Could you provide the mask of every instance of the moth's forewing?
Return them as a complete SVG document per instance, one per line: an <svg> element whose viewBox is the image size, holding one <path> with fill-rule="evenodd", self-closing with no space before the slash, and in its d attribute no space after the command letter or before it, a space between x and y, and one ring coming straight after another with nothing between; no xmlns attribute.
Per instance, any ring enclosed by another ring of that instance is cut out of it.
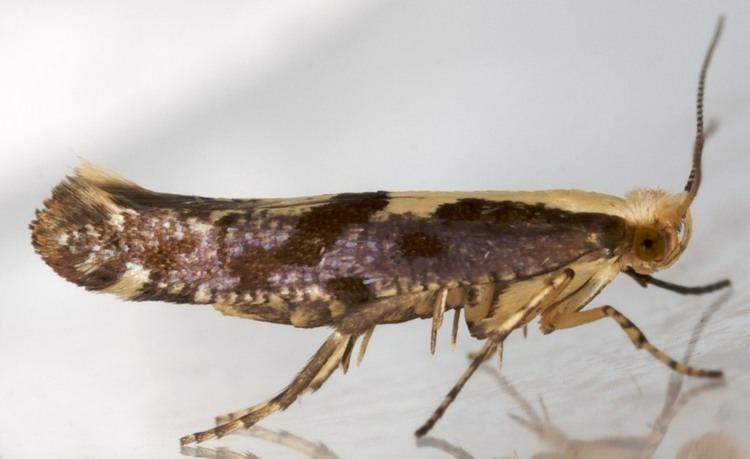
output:
<svg viewBox="0 0 750 459"><path fill-rule="evenodd" d="M91 290L115 293L127 299L220 304L223 313L306 327L323 325L384 298L402 296L403 307L412 310L390 317L396 321L425 315L418 305L430 296L420 292L491 282L508 291L506 302L521 303L527 285L535 286L545 275L595 255L594 266L587 267L582 282L610 258L615 257L628 236L628 227L622 215L622 199L576 191L497 193L360 193L271 200L233 200L155 193L111 174L87 166L58 186L33 225L34 243L47 262L61 275Z"/></svg>

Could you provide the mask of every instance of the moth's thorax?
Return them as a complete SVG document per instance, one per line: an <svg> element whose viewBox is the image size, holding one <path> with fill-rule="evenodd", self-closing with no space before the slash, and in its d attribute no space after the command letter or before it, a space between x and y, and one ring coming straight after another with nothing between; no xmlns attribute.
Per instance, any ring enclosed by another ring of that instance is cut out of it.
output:
<svg viewBox="0 0 750 459"><path fill-rule="evenodd" d="M683 192L671 195L659 189L638 189L627 194L625 202L625 217L632 235L629 246L623 259L623 264L630 266L637 272L643 274L649 274L669 267L677 260L688 244L691 234L692 222L689 210L684 207L687 192Z"/></svg>

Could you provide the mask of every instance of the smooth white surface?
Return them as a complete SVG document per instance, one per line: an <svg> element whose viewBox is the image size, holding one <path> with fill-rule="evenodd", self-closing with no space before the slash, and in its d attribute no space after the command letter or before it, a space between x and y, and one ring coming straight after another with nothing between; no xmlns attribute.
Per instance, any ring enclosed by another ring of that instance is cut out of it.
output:
<svg viewBox="0 0 750 459"><path fill-rule="evenodd" d="M273 2L4 2L0 8L0 205L3 217L0 224L0 457L179 457L178 436L211 426L213 416L260 402L283 387L325 337L327 330L304 330L226 318L207 307L125 302L87 292L57 277L32 251L27 225L49 191L82 158L106 166L149 188L168 192L235 197L287 196L347 191L581 188L619 195L636 186L660 186L676 192L686 180L693 137L695 87L699 65L719 12L727 15L726 31L709 75L705 113L721 125L706 147L704 185L694 207L694 239L679 263L660 277L685 284L699 284L730 276L735 290L708 322L692 360L695 365L726 369L728 386L693 398L676 416L656 457L673 457L680 445L707 432L722 432L750 451L750 324L748 282L750 213L746 189L750 160L750 5L744 1L688 2L404 2L328 0L312 3L277 0ZM339 458L396 457L451 457L435 449L415 447L412 432L432 411L466 366L466 353L480 347L462 327L457 351L448 350L448 330L443 330L436 357L428 355L429 323L421 322L377 329L363 365L343 377L337 373L319 392L262 424L326 444ZM572 437L646 436L662 405L670 371L631 344L615 324L603 322L542 337L532 329L527 340L514 334L507 343L503 373L532 404L542 395L556 425ZM432 433L477 457L528 457L551 448L506 415L522 411L493 378L480 371ZM651 288L644 290L625 278L616 280L594 303L615 305L636 322L655 343L674 356L682 356L696 322L719 296L683 297ZM227 446L263 457L303 457L284 446L235 436L205 446Z"/></svg>

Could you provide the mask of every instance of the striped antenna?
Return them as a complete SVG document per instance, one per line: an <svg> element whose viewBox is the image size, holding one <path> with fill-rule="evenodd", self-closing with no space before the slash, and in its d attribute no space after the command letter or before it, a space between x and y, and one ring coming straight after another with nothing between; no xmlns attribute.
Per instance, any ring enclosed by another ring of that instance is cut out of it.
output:
<svg viewBox="0 0 750 459"><path fill-rule="evenodd" d="M725 21L724 16L720 16L717 23L712 39L703 61L699 78L696 109L696 136L694 146L692 168L687 182L685 186L685 190L688 194L682 207L685 213L697 194L701 180L701 164L703 148L706 136L704 129L703 111L706 75L711 60L721 35Z"/></svg>

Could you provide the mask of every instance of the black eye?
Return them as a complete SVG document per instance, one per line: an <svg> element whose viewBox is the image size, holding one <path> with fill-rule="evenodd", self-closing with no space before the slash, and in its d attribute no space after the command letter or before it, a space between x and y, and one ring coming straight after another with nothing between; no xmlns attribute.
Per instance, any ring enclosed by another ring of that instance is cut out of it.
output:
<svg viewBox="0 0 750 459"><path fill-rule="evenodd" d="M666 245L664 237L655 229L651 227L642 227L635 230L635 252L638 257L645 261L652 261L662 257L665 251Z"/></svg>

